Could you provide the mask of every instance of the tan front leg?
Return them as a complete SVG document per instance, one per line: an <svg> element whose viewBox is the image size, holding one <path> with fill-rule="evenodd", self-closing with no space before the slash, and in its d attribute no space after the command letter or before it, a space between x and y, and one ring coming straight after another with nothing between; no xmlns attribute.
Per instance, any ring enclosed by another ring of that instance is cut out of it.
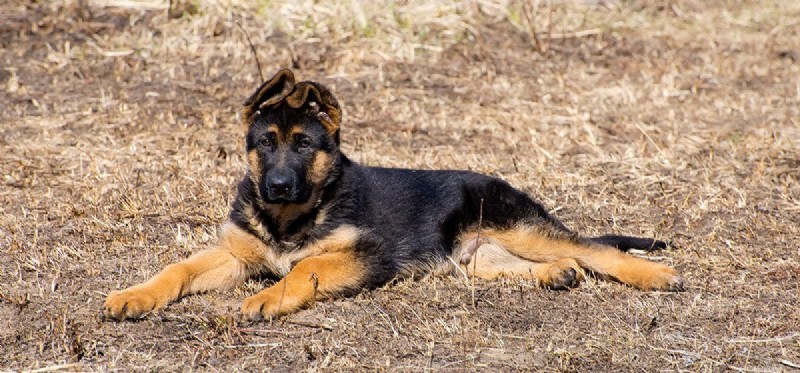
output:
<svg viewBox="0 0 800 373"><path fill-rule="evenodd" d="M266 247L263 242L232 224L228 224L223 227L218 248L198 253L181 262L169 265L157 275L146 282L123 290L111 292L104 303L104 317L120 320L139 317L145 313L161 307L185 295L209 290L229 288L241 283L252 274L253 269L261 265Z"/></svg>
<svg viewBox="0 0 800 373"><path fill-rule="evenodd" d="M302 260L280 281L274 285L246 299L242 306L242 314L246 317L252 319L275 316L294 312L310 304L316 299L335 295L344 291L356 289L362 285L366 272L363 263L350 252L335 252L312 257Z"/></svg>

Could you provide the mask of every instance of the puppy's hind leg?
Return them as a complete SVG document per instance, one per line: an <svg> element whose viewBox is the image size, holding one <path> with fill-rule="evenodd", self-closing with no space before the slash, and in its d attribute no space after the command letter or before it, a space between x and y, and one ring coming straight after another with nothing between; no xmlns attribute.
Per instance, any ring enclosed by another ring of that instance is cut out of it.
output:
<svg viewBox="0 0 800 373"><path fill-rule="evenodd" d="M470 275L489 280L493 280L499 277L514 278L522 278L536 281L539 286L555 290L562 290L577 287L584 278L583 271L577 261L568 257L549 262L538 262L527 259L514 254L494 240L484 239L474 232L461 235L460 243L455 252L455 256L459 261L460 267Z"/></svg>
<svg viewBox="0 0 800 373"><path fill-rule="evenodd" d="M504 248L511 254L529 261L542 263L557 262L566 259L572 259L580 266L598 275L608 277L643 290L683 291L683 282L677 271L670 267L626 254L615 248L590 242L568 233L555 230L545 225L521 225L510 229L483 229L480 233L481 238Z"/></svg>

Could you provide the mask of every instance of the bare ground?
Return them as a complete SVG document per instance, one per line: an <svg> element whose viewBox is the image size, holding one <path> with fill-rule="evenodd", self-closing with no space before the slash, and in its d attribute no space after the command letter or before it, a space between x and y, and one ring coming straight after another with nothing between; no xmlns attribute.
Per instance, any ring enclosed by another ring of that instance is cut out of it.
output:
<svg viewBox="0 0 800 373"><path fill-rule="evenodd" d="M0 260L0 370L42 369L76 371L134 370L517 371L792 371L800 362L800 118L800 5L796 2L703 1L579 3L557 6L548 54L536 53L528 23L514 3L482 1L457 4L409 1L369 8L365 3L193 3L170 16L162 3L141 1L12 2L0 4ZM677 267L685 276L689 290L678 294L641 292L618 284L592 280L569 292L548 292L523 281L485 282L451 275L399 282L348 299L320 302L295 316L249 325L236 318L241 300L269 283L254 280L235 290L188 297L137 322L104 322L98 315L106 293L144 280L172 262L213 244L243 170L238 106L261 81L242 29L250 34L266 75L288 65L302 77L331 85L345 109L343 144L349 156L365 164L422 168L465 168L500 176L539 198L570 226L586 233L616 232L669 239L674 247L648 256ZM547 8L542 8L533 24L545 35Z"/></svg>

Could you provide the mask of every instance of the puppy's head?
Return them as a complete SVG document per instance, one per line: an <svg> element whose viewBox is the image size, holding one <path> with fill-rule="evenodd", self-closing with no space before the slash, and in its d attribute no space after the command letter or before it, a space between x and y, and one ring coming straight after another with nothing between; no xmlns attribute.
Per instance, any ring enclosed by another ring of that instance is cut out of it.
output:
<svg viewBox="0 0 800 373"><path fill-rule="evenodd" d="M306 81L295 83L293 72L285 69L280 71L273 77L262 84L244 104L243 122L246 133L245 143L250 176L257 186L261 198L268 204L297 204L306 202L333 178L339 158L339 127L341 119L341 111L337 100L327 88L316 82Z"/></svg>

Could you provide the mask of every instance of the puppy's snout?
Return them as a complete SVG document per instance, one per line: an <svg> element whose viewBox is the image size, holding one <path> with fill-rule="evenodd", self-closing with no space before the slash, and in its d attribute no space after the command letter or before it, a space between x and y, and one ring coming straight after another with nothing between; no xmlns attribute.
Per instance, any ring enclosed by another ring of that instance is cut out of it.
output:
<svg viewBox="0 0 800 373"><path fill-rule="evenodd" d="M274 172L268 172L266 182L270 192L276 198L281 198L289 196L294 182L292 174L285 170L274 170Z"/></svg>

